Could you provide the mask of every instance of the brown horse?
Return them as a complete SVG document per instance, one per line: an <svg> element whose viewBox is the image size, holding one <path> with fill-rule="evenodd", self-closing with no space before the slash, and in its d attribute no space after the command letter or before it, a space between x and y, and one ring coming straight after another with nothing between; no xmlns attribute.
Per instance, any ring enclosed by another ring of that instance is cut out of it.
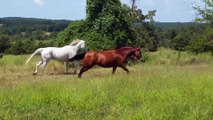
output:
<svg viewBox="0 0 213 120"><path fill-rule="evenodd" d="M80 78L84 72L88 70L94 66L94 65L98 65L102 67L113 67L113 69L112 73L114 74L116 70L117 67L120 67L128 73L130 71L126 68L125 63L125 62L129 56L133 55L138 59L142 58L141 57L141 52L140 48L127 47L123 47L119 49L115 49L103 51L90 51L85 54L83 61L83 66L78 76Z"/></svg>

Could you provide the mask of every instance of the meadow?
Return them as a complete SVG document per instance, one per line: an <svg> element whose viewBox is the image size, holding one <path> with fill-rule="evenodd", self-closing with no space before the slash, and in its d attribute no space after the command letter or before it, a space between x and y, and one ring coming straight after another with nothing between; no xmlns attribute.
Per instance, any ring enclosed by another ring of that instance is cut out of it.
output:
<svg viewBox="0 0 213 120"><path fill-rule="evenodd" d="M202 120L213 120L213 59L210 53L195 55L191 53L183 52L179 52L161 48L156 52L142 54L145 62L141 62L135 65L128 66L131 73L127 74L121 69L119 67L114 75L111 74L112 69L107 69L96 67L84 73L80 80L76 75L65 75L65 65L59 62L53 61L49 63L45 70L45 75L38 74L36 77L31 74L34 72L36 62L39 58L37 57L33 58L28 65L24 65L24 64L29 55L20 55L16 56L12 55L7 55L0 59L0 119L58 119L116 119L122 119L165 120L177 120L181 119L188 120L193 120L197 119Z"/></svg>

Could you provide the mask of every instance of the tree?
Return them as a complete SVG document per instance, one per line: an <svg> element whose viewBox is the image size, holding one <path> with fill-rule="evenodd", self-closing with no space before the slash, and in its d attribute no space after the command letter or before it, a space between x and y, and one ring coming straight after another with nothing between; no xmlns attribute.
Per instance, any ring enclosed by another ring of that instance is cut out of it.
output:
<svg viewBox="0 0 213 120"><path fill-rule="evenodd" d="M35 40L42 40L44 37L44 32L40 30L35 30L37 31L33 31L32 34L32 38Z"/></svg>
<svg viewBox="0 0 213 120"><path fill-rule="evenodd" d="M171 42L171 47L176 50L181 51L185 51L187 46L189 45L189 39L185 38L187 37L181 34L177 35Z"/></svg>
<svg viewBox="0 0 213 120"><path fill-rule="evenodd" d="M0 35L0 53L4 52L4 51L10 47L10 40L9 36L1 34Z"/></svg>
<svg viewBox="0 0 213 120"><path fill-rule="evenodd" d="M196 21L205 22L207 25L205 29L199 33L195 39L188 48L193 52L198 53L210 51L212 54L213 56L213 0L201 0L202 2L203 4L204 2L205 7L200 7L202 6L195 5L194 8L195 9L197 10L198 16L196 19Z"/></svg>
<svg viewBox="0 0 213 120"><path fill-rule="evenodd" d="M197 54L199 53L206 52L211 52L213 56L213 29L207 28L206 29L202 31L202 32L198 34L195 40L193 41L192 42L189 46L188 49L193 52Z"/></svg>
<svg viewBox="0 0 213 120"><path fill-rule="evenodd" d="M132 23L133 25L134 23L134 29L136 38L136 42L135 43L141 47L145 48L147 50L152 51L156 51L157 49L157 44L158 44L157 40L157 36L155 32L155 28L153 24L154 22L153 16L155 16L155 14L156 10L149 11L147 15L145 15L143 14L141 9L137 9L136 2L136 0L131 0L132 3L131 8L127 6L124 6L127 8L129 12L129 17Z"/></svg>
<svg viewBox="0 0 213 120"><path fill-rule="evenodd" d="M131 3L131 8L134 10L136 7L136 0L131 0L132 5Z"/></svg>
<svg viewBox="0 0 213 120"><path fill-rule="evenodd" d="M60 33L57 40L57 44L61 45L72 41L73 39L78 38L86 40L87 44L87 46L91 49L107 49L119 47L124 46L134 45L135 38L133 26L130 19L128 15L128 11L129 12L127 8L121 4L120 0L87 0L86 16L86 20L82 21L75 22L70 24L64 31Z"/></svg>
<svg viewBox="0 0 213 120"><path fill-rule="evenodd" d="M197 12L198 18L197 16L196 21L199 21L209 23L212 25L213 25L213 0L201 0L202 3L204 3L205 7L202 7L195 4L196 5L192 7L197 10Z"/></svg>
<svg viewBox="0 0 213 120"><path fill-rule="evenodd" d="M13 43L11 47L8 51L8 52L16 55L25 53L25 48L24 47L25 45L23 44L25 43L20 40L16 41L14 44Z"/></svg>

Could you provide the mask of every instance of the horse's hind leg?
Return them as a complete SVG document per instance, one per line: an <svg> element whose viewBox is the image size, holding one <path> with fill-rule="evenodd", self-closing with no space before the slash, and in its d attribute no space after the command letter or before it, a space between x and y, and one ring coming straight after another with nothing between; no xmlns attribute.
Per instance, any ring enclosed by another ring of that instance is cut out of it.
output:
<svg viewBox="0 0 213 120"><path fill-rule="evenodd" d="M44 61L42 64L42 75L44 75L44 69L46 66L48 62L49 61Z"/></svg>
<svg viewBox="0 0 213 120"><path fill-rule="evenodd" d="M78 61L74 61L74 68L75 66L74 74L76 74L78 69Z"/></svg>
<svg viewBox="0 0 213 120"><path fill-rule="evenodd" d="M68 74L69 70L69 66L70 68L69 64L70 66L69 62L66 62L66 74Z"/></svg>
<svg viewBox="0 0 213 120"><path fill-rule="evenodd" d="M117 66L113 67L112 75L113 74L114 74L116 70Z"/></svg>
<svg viewBox="0 0 213 120"><path fill-rule="evenodd" d="M36 75L38 71L38 67L43 63L41 59L36 65L36 69L34 73L32 74L35 75Z"/></svg>

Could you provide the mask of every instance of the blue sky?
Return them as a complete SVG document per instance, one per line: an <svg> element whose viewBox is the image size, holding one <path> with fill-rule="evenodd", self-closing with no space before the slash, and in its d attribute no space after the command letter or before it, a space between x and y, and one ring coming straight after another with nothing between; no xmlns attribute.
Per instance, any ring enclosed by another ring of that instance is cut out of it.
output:
<svg viewBox="0 0 213 120"><path fill-rule="evenodd" d="M0 17L19 17L36 18L57 19L63 19L76 20L85 19L86 13L86 0L0 0ZM147 11L152 10L157 10L156 14L155 18L154 16L155 21L168 22L190 22L194 20L195 16L195 10L193 10L192 6L194 2L198 1L200 0L137 0L137 4L138 8L142 9L143 13L147 14ZM130 0L121 0L121 2L126 4L130 4Z"/></svg>

